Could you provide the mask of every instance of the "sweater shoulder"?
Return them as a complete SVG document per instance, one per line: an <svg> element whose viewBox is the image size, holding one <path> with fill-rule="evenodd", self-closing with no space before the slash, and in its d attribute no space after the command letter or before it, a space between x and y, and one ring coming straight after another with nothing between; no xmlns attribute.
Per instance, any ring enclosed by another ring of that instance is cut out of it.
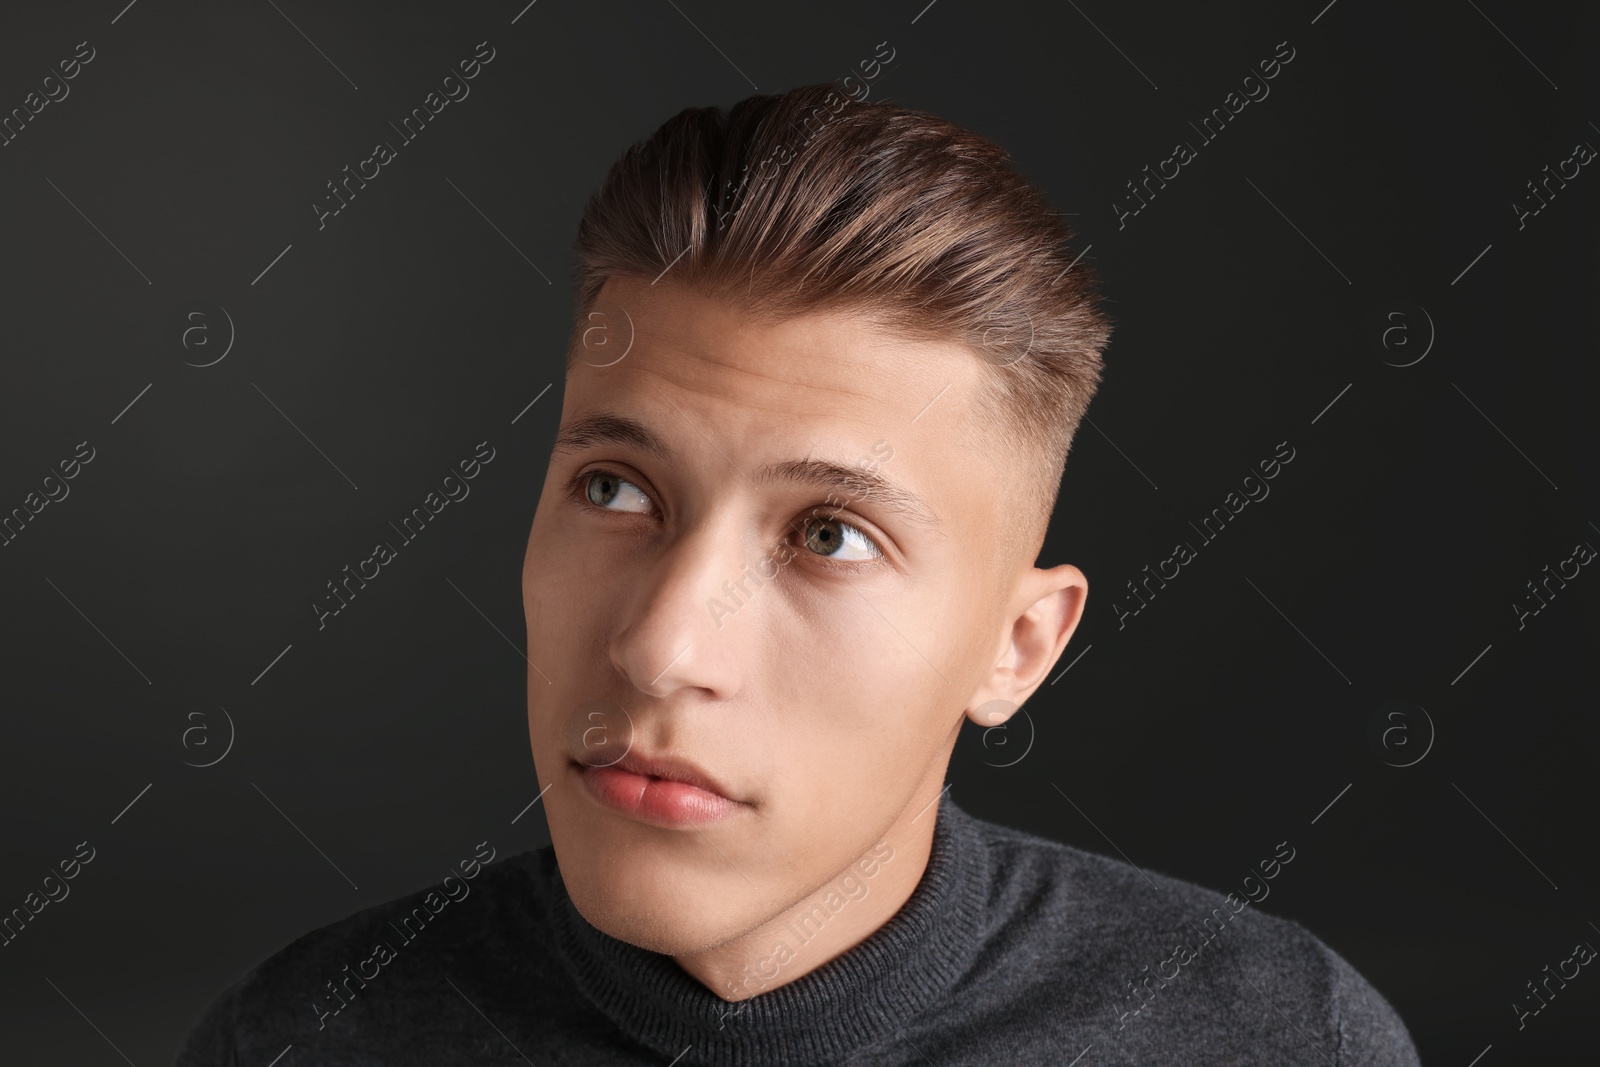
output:
<svg viewBox="0 0 1600 1067"><path fill-rule="evenodd" d="M991 869L988 909L991 924L977 977L979 985L1022 963L1040 977L1034 991L1042 1010L1059 1010L1063 991L1081 1014L1082 1032L1098 1033L1135 1056L1252 1036L1261 1048L1305 1046L1308 1038L1338 1066L1419 1063L1410 1035L1394 1008L1348 961L1298 921L1270 913L1272 895L1293 883L1295 851L1285 842L1263 855L1262 871L1221 890L1018 829L975 819L988 850Z"/></svg>
<svg viewBox="0 0 1600 1067"><path fill-rule="evenodd" d="M1070 914L1073 920L1062 931L1078 938L1094 932L1096 941L1141 944L1153 933L1177 927L1191 928L1207 917L1220 922L1219 909L1229 916L1228 925L1249 913L1250 921L1237 927L1255 941L1279 945L1315 969L1323 966L1315 937L1297 922L1261 910L1259 906L1276 889L1274 878L1286 880L1296 852L1290 849L1267 854L1275 860L1273 879L1258 874L1225 891L1020 829L975 819L986 842L994 875L991 886L991 914L1025 918L1036 913Z"/></svg>
<svg viewBox="0 0 1600 1067"><path fill-rule="evenodd" d="M212 1000L186 1036L174 1067L270 1061L290 1044L341 1029L352 1035L404 1020L419 988L446 965L456 970L468 959L474 969L492 967L510 954L538 950L547 926L533 874L548 848L515 854L486 865L470 880L460 876L362 909L296 937L253 966ZM362 997L368 986L382 987L383 997Z"/></svg>

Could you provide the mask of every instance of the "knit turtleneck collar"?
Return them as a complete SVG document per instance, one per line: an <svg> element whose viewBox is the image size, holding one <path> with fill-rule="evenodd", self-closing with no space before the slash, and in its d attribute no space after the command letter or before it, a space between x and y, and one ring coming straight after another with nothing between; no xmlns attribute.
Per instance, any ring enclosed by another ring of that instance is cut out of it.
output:
<svg viewBox="0 0 1600 1067"><path fill-rule="evenodd" d="M626 1033L665 1058L712 1067L839 1062L860 1048L895 1037L913 1017L931 1008L970 964L982 940L989 867L986 845L973 820L944 793L939 802L928 865L908 900L883 926L845 953L788 983L735 1004L723 1000L682 969L670 956L648 951L608 935L589 924L572 905L554 861L543 865L558 949L578 989Z"/></svg>

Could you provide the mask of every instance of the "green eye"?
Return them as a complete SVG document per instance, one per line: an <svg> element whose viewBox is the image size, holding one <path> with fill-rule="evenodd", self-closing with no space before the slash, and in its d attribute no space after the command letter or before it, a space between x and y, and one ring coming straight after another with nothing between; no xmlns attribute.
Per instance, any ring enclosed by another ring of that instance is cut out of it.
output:
<svg viewBox="0 0 1600 1067"><path fill-rule="evenodd" d="M811 518L805 522L804 539L807 549L826 558L845 561L866 561L878 558L883 554L865 533L853 525L835 520Z"/></svg>
<svg viewBox="0 0 1600 1067"><path fill-rule="evenodd" d="M590 472L583 476L585 498L593 505L611 510L648 512L651 506L650 498L636 485L609 472L601 470ZM622 507L611 507L617 501L621 501Z"/></svg>
<svg viewBox="0 0 1600 1067"><path fill-rule="evenodd" d="M820 505L799 524L806 550L833 563L869 563L884 559L884 554L872 537L856 525L833 518L819 517L816 513L824 509ZM637 484L608 470L598 469L580 473L570 484L570 492L593 507L624 513L651 514L655 508L654 502Z"/></svg>

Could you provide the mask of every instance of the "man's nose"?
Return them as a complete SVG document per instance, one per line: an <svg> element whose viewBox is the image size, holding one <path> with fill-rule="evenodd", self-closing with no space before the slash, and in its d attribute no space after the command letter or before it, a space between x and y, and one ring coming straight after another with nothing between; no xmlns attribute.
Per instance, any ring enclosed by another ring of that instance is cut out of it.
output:
<svg viewBox="0 0 1600 1067"><path fill-rule="evenodd" d="M719 616L719 603L725 608L724 583L738 578L750 562L752 542L728 518L708 519L682 532L630 576L636 587L610 645L611 661L639 691L659 698L686 686L703 689L719 700L731 696L737 687L737 635Z"/></svg>

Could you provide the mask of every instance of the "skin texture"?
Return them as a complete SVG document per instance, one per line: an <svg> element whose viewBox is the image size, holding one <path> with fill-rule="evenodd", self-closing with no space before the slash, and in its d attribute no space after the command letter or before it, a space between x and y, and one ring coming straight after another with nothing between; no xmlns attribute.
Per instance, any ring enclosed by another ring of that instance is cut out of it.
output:
<svg viewBox="0 0 1600 1067"><path fill-rule="evenodd" d="M1020 520L1025 465L1014 444L984 437L970 412L989 367L962 345L901 340L857 314L833 311L772 322L750 321L735 307L671 282L622 277L608 281L596 305L632 322L628 354L575 361L568 371L560 425L601 413L640 421L671 451L670 462L628 442L554 449L528 540L522 584L528 639L530 741L554 849L571 900L589 923L617 938L666 955L724 1000L738 1001L792 981L866 939L904 904L925 870L946 769L964 715L987 729L1028 699L1061 655L1083 612L1088 582L1071 564L1044 569L997 552L1006 526ZM624 749L689 759L721 781L740 806L727 818L697 826L655 826L602 806L584 790L575 759ZM755 476L762 465L805 458L876 470L920 499L938 520L933 526L888 507L882 494L771 479ZM790 922L837 890L829 918L806 940Z"/></svg>

